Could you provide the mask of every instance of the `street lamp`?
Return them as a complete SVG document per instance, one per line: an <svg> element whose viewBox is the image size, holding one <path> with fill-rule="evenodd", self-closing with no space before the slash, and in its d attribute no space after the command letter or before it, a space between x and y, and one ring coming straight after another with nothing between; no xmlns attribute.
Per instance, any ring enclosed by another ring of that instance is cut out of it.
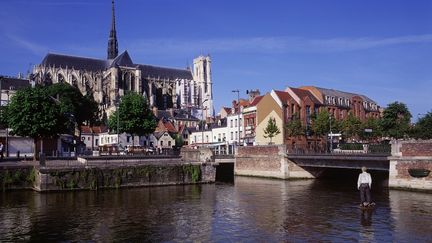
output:
<svg viewBox="0 0 432 243"><path fill-rule="evenodd" d="M6 128L6 157L9 157L9 137L8 139L9 135L8 130L9 129L7 125ZM7 100L7 104L8 106L10 101L9 99L10 95L9 94L9 90L6 90Z"/></svg>
<svg viewBox="0 0 432 243"><path fill-rule="evenodd" d="M121 101L120 97L117 97L116 102L115 100L115 104L117 115L117 149L119 153L120 146L119 133L120 133L119 129L120 125L119 127L120 122L119 118L120 114L119 110L120 102Z"/></svg>
<svg viewBox="0 0 432 243"><path fill-rule="evenodd" d="M333 146L333 142L332 127L331 123L332 119L332 114L330 114L329 118L330 134L330 154L332 151Z"/></svg>
<svg viewBox="0 0 432 243"><path fill-rule="evenodd" d="M203 146L204 142L204 104L207 100L208 102L208 99L204 99L201 104L202 116L202 120L201 129L202 133L201 146Z"/></svg>
<svg viewBox="0 0 432 243"><path fill-rule="evenodd" d="M239 96L239 91L237 88L236 90L232 90L233 93L237 93L237 99L238 115L237 113L238 119L238 125L237 123L238 129L238 145L240 145L240 111Z"/></svg>

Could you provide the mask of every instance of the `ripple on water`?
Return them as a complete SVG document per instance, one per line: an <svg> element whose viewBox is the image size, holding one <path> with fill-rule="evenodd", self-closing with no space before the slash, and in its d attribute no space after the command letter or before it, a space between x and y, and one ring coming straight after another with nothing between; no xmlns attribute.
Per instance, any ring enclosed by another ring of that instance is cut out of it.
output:
<svg viewBox="0 0 432 243"><path fill-rule="evenodd" d="M390 191L384 188L376 188L373 195L377 205L374 210L367 212L362 211L357 207L358 199L358 192L352 184L329 181L285 181L248 178L236 178L236 184L223 184L145 188L91 192L61 193L40 194L26 191L5 193L1 196L0 207L0 241L84 241L91 240L104 242L119 241L160 241L243 242L315 242L320 241L343 242L409 242L428 241L432 236L432 195L412 192Z"/></svg>

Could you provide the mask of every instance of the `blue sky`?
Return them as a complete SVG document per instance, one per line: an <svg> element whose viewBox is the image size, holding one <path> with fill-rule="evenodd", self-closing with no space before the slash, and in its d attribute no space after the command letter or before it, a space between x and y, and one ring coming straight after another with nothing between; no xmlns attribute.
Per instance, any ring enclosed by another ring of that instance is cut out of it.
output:
<svg viewBox="0 0 432 243"><path fill-rule="evenodd" d="M177 67L185 67L196 55L209 53L212 57L215 103L215 109L228 104L237 96L230 91L239 88L245 97L245 90L258 88L264 93L274 89L283 89L287 86L313 85L364 94L375 100L382 106L397 100L407 103L415 121L419 113L425 113L432 110L432 1L368 0L359 1L341 0L316 1L310 0L286 1L268 0L264 1L230 0L207 1L199 0L116 0L116 14L120 51L127 49L135 63L141 63ZM111 0L0 0L0 75L15 75L19 72L26 73L30 66L39 63L47 52L62 53L100 58L105 58L110 24Z"/></svg>

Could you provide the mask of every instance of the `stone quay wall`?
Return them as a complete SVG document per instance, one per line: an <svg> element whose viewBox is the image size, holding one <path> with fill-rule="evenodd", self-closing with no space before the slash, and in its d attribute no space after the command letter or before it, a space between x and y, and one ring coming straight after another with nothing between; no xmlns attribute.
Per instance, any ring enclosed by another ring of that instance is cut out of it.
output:
<svg viewBox="0 0 432 243"><path fill-rule="evenodd" d="M24 189L32 189L36 178L36 170L31 166L0 166L0 181L1 191L11 190Z"/></svg>
<svg viewBox="0 0 432 243"><path fill-rule="evenodd" d="M234 171L235 175L246 176L268 177L272 178L287 179L314 178L314 176L288 159L286 152L286 145L264 145L262 146L250 146L238 147L235 156L235 166Z"/></svg>
<svg viewBox="0 0 432 243"><path fill-rule="evenodd" d="M118 166L112 165L106 166L55 168L38 168L33 188L38 192L69 190L96 190L106 188L138 187L149 186L177 185L184 184L211 183L215 181L215 168L212 164L200 163L169 163L165 164L122 165Z"/></svg>
<svg viewBox="0 0 432 243"><path fill-rule="evenodd" d="M392 142L392 156L389 157L390 162L389 181L389 187L394 188L413 190L417 190L432 191L432 140L396 140ZM409 173L409 169L421 169L430 171L429 175L422 177L416 177Z"/></svg>

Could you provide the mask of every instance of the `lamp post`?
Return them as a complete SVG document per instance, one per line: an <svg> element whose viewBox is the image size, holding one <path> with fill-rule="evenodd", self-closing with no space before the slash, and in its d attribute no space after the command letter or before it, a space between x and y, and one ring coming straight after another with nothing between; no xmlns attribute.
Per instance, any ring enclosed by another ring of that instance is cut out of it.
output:
<svg viewBox="0 0 432 243"><path fill-rule="evenodd" d="M8 129L9 129L7 125L6 128L6 157L9 157L9 136ZM6 90L7 100L7 105L9 105L10 99L9 99L10 97L9 90Z"/></svg>
<svg viewBox="0 0 432 243"><path fill-rule="evenodd" d="M333 142L332 128L331 124L332 118L332 114L330 114L329 118L330 134L330 153L332 152Z"/></svg>
<svg viewBox="0 0 432 243"><path fill-rule="evenodd" d="M119 123L120 119L119 118L120 114L119 109L120 103L120 99L121 98L117 97L115 106L116 104L117 118L117 147L118 153L120 148L119 133L120 133L119 129L120 125L119 127L120 121Z"/></svg>
<svg viewBox="0 0 432 243"><path fill-rule="evenodd" d="M201 104L202 114L202 120L201 129L202 133L201 146L203 146L204 142L204 104L207 100L208 102L208 99L204 99Z"/></svg>
<svg viewBox="0 0 432 243"><path fill-rule="evenodd" d="M240 145L240 111L239 96L239 91L237 88L236 90L232 90L233 93L237 93L237 99L238 115L237 113L238 121L238 125L237 123L238 129L238 145Z"/></svg>

